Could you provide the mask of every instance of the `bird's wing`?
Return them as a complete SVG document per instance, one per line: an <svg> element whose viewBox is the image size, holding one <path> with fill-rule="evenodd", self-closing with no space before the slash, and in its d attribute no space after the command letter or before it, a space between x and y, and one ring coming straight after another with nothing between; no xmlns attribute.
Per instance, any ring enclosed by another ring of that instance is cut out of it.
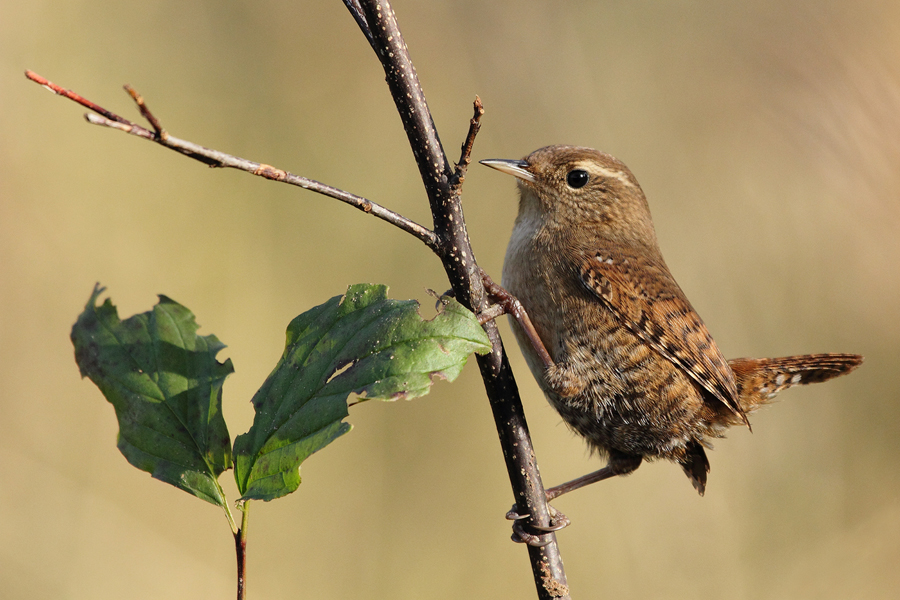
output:
<svg viewBox="0 0 900 600"><path fill-rule="evenodd" d="M597 252L581 261L579 272L582 283L602 302L637 336L666 358L682 369L695 381L739 416L749 425L739 402L735 379L731 369L705 326L664 264L619 253Z"/></svg>

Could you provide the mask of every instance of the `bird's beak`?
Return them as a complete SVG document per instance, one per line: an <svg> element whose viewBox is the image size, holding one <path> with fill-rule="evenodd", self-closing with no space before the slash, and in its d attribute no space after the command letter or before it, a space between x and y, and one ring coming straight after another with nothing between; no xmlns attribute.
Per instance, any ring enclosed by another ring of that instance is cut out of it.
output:
<svg viewBox="0 0 900 600"><path fill-rule="evenodd" d="M525 181L535 183L535 177L531 172L527 170L528 164L525 160L496 159L486 159L479 161L482 164Z"/></svg>

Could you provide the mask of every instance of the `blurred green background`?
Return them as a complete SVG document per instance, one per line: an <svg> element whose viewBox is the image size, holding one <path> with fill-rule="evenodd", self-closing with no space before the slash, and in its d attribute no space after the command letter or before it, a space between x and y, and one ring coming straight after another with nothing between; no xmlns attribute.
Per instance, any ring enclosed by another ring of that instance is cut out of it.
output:
<svg viewBox="0 0 900 600"><path fill-rule="evenodd" d="M576 598L893 598L900 587L900 370L896 364L900 345L900 4L894 1L446 2L397 0L395 7L448 154L456 159L477 92L487 109L474 158L516 158L551 142L597 146L625 160L645 187L668 264L728 356L767 356L826 351L860 352L868 360L852 377L784 393L781 403L753 417L754 433L739 429L716 445L707 495L700 499L676 466L660 463L556 501L574 524L558 535L572 590ZM97 280L106 286L122 317L147 310L163 292L195 311L203 334L218 334L237 369L225 386L224 410L234 437L253 420L249 399L279 357L288 320L357 282L386 283L395 297L427 299L424 288L447 289L440 263L412 238L336 201L237 172L211 170L153 144L84 123L82 109L24 80L27 67L132 119L138 116L120 85L135 85L171 134L317 179L373 199L426 225L430 217L415 167L375 57L340 1L1 1L0 6L0 386L0 587L4 598L222 598L234 594L232 539L221 511L131 468L115 449L115 414L92 383L80 380L67 334ZM473 363L458 381L414 402L362 404L350 412L354 431L305 463L298 493L252 509L248 583L253 598L530 598L534 592L524 548L511 543L504 515L512 500L490 412ZM545 403L503 324L546 484L554 484L600 467ZM517 204L512 180L475 165L465 183L464 204L479 264L498 276Z"/></svg>

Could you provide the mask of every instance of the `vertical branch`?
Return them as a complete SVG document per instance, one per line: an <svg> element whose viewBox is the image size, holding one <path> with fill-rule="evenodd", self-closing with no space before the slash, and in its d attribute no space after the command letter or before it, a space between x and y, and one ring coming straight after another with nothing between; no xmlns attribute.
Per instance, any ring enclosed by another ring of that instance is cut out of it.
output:
<svg viewBox="0 0 900 600"><path fill-rule="evenodd" d="M412 148L430 204L435 232L442 241L440 254L452 286L460 302L476 310L486 308L487 304L464 224L464 219L458 197L452 193L451 184L454 170L444 151L407 48L390 5L385 0L361 0L360 4L374 40L374 47L385 71L387 82ZM495 354L493 361L496 369L500 368L499 356ZM496 346L499 339L493 326L492 340Z"/></svg>
<svg viewBox="0 0 900 600"><path fill-rule="evenodd" d="M344 0L375 51L386 73L386 80L410 142L429 200L434 222L434 231L439 238L437 250L456 296L461 303L478 313L488 308L488 301L467 232L459 195L458 178L444 152L413 65L393 12L387 0ZM493 414L518 510L532 515L532 522L539 527L550 526L550 516L518 390L506 357L495 323L491 321L484 325L494 347L493 352L477 359ZM554 533L540 535L543 546L528 546L539 599L569 598L565 574Z"/></svg>

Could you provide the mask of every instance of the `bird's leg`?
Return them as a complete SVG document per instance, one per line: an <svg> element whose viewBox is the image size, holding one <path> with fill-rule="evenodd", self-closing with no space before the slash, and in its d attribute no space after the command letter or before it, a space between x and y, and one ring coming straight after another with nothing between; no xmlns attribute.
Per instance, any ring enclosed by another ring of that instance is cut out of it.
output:
<svg viewBox="0 0 900 600"><path fill-rule="evenodd" d="M517 322L526 336L544 366L544 381L554 393L567 398L576 396L582 392L589 383L589 379L567 365L554 362L537 332L526 311L518 299L501 286L497 284L482 269L482 277L486 291L491 299L496 303L480 314L478 318L481 324L505 314L511 315Z"/></svg>
<svg viewBox="0 0 900 600"><path fill-rule="evenodd" d="M617 475L609 466L603 468L591 473L556 486L546 490L547 501L549 501L562 495L591 484L597 482L613 477Z"/></svg>
<svg viewBox="0 0 900 600"><path fill-rule="evenodd" d="M622 453L615 451L610 451L609 463L604 468L546 490L546 498L548 502L562 495L594 483L616 476L622 476L630 474L638 468L642 461L642 457ZM531 514L520 514L515 504L505 517L513 522L513 541L537 546L541 545L539 536L525 531L524 526ZM542 532L558 531L566 526L571 522L565 515L549 505L551 520L550 527L529 526L533 529Z"/></svg>
<svg viewBox="0 0 900 600"><path fill-rule="evenodd" d="M501 286L492 280L482 269L481 274L485 289L491 299L496 304L477 316L481 324L505 314L511 315L521 327L546 369L553 368L555 364L548 352L543 342L538 335L526 311L518 299Z"/></svg>
<svg viewBox="0 0 900 600"><path fill-rule="evenodd" d="M590 484L616 476L622 476L630 474L638 468L643 460L641 456L622 453L611 449L608 464L604 468L546 490L546 495L548 502L562 495L581 488Z"/></svg>
<svg viewBox="0 0 900 600"><path fill-rule="evenodd" d="M482 325L505 314L511 315L519 324L537 353L545 368L549 369L555 365L533 325L526 311L518 299L497 283L483 270L479 268L485 290L494 304L477 315L478 323ZM453 297L453 290L449 290L442 295Z"/></svg>

